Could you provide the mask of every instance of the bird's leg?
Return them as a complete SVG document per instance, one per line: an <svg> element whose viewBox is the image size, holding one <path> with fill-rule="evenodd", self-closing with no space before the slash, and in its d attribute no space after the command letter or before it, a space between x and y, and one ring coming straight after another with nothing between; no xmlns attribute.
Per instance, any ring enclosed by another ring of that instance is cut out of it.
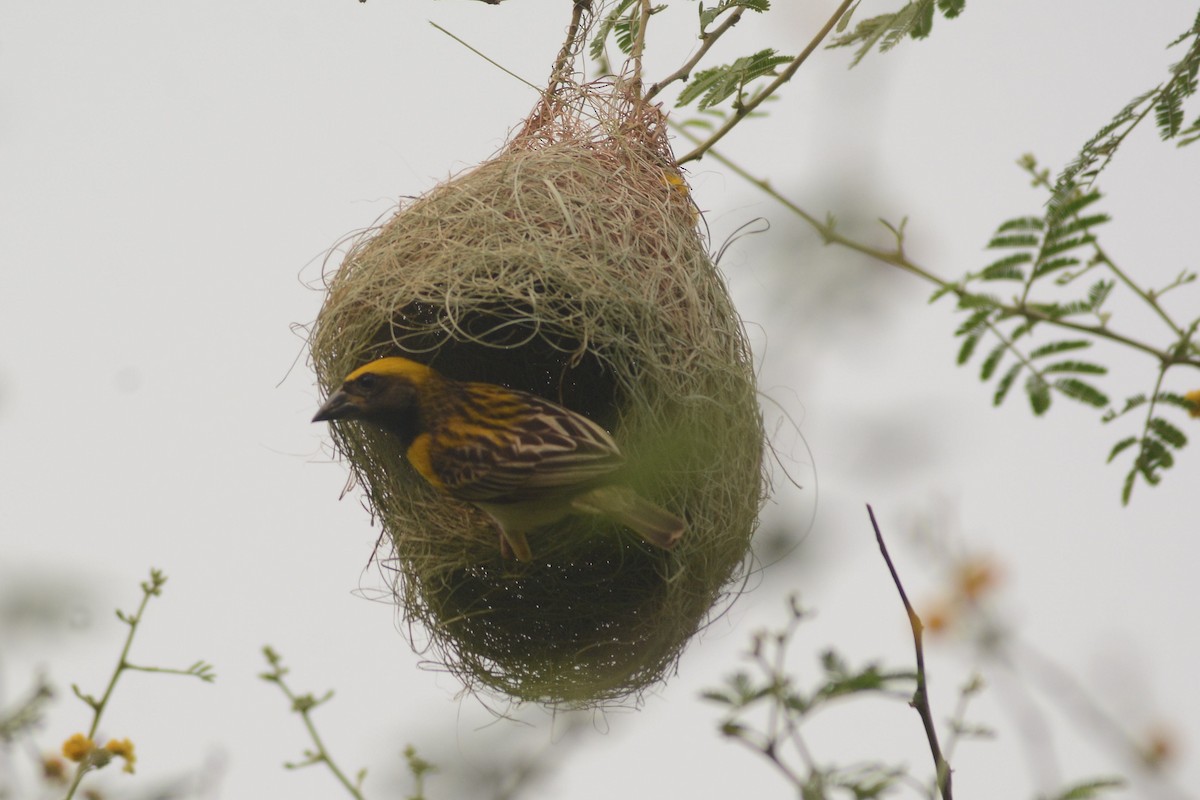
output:
<svg viewBox="0 0 1200 800"><path fill-rule="evenodd" d="M500 537L500 547L502 558L507 559L515 555L519 561L526 562L532 560L532 553L524 533L522 532L505 531L501 528Z"/></svg>

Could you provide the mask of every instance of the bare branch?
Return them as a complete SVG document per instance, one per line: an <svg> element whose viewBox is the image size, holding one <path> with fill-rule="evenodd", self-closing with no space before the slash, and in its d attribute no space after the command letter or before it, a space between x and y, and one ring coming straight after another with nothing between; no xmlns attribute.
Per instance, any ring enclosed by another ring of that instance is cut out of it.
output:
<svg viewBox="0 0 1200 800"><path fill-rule="evenodd" d="M916 661L916 689L910 704L919 714L923 723L936 770L937 782L943 800L952 800L951 768L942 754L928 697L923 649L923 624L910 603L900 578L891 559L872 508L868 503L867 508L878 545L907 613L913 636Z"/></svg>

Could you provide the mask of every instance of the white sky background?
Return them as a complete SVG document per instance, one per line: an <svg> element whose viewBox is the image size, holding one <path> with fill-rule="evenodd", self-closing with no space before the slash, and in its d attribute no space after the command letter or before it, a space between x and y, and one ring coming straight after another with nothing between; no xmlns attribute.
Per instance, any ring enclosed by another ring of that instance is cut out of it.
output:
<svg viewBox="0 0 1200 800"><path fill-rule="evenodd" d="M1134 430L1101 427L1092 412L1058 399L1048 419L1033 419L1020 393L997 411L974 369L955 369L950 305L925 306L930 288L907 276L821 248L796 219L709 160L688 167L717 243L742 223L763 216L772 231L734 244L722 265L756 344L764 391L795 417L815 457L821 502L803 547L775 566L685 654L677 676L649 697L642 711L601 714L566 742L563 720L530 711L527 726L495 721L448 676L419 668L389 605L356 596L383 583L367 562L378 533L355 498L337 501L347 471L328 457L326 428L308 422L320 399L292 325L315 317L322 257L336 240L495 151L535 100L533 92L425 24L434 20L538 85L560 43L569 3L513 0L497 8L469 2L263 0L237 3L6 3L0 10L0 593L0 707L17 700L43 665L62 693L39 740L50 749L91 720L67 686L100 692L125 634L110 609L132 609L150 565L170 575L164 597L153 602L132 654L137 663L184 666L201 657L217 666L218 683L130 673L118 688L102 733L136 741L140 774L94 776L116 796L133 797L172 778L201 771L213 779L205 797L336 798L340 791L326 771L284 772L308 742L279 691L257 679L266 642L284 653L295 689L338 693L316 716L326 742L347 771L368 767L367 796L397 796L409 788L398 754L409 741L443 769L429 780L430 797L458 797L480 759L548 747L553 772L531 797L791 797L767 764L717 735L719 710L696 697L735 669L754 629L784 622L783 596L796 589L819 614L800 634L791 662L803 686L816 682L816 654L832 646L855 663L882 656L893 667L912 663L908 627L873 542L862 504L873 502L913 597L929 601L939 577L930 553L910 543L914 518L930 515L953 544L994 555L1007 576L998 604L1020 636L1066 667L1137 735L1164 725L1178 741L1177 786L1200 783L1197 596L1196 447L1156 490L1140 485L1128 510L1118 504L1123 467L1103 465L1112 442ZM1174 56L1162 48L1193 20L1192 3L1042 2L971 3L959 21L937 20L933 36L847 71L848 51L818 52L764 119L741 126L721 149L819 215L830 208L847 221L910 217L909 255L947 277L986 264L982 246L1001 219L1038 210L1043 199L1012 162L1028 150L1056 168L1128 99L1161 81ZM1145 125L1105 177L1108 251L1149 286L1197 264L1191 241L1200 146L1178 154ZM1012 713L1021 693L996 684L969 717L1000 730L999 741L962 744L953 765L961 797L1027 797L1079 778L1127 770L1057 713L1049 716L1060 772L1032 769ZM864 700L830 710L814 725L811 742L823 762L884 758L930 773L920 722L903 704ZM836 4L824 1L742 22L718 55L731 58L765 46L798 51ZM802 445L786 431L779 442L806 490L781 486L765 527L804 533L812 507L812 469ZM651 31L651 76L672 70L692 45L693 3L682 2ZM935 712L946 717L971 666L966 648L930 643ZM1150 390L1151 361L1107 350L1112 397ZM16 599L34 597L67 611L64 622L11 615ZM1116 319L1160 342L1155 320L1128 306ZM1170 309L1195 316L1196 290L1167 297ZM1125 796L1178 796L1159 784L1141 784ZM865 0L863 16L900 4Z"/></svg>

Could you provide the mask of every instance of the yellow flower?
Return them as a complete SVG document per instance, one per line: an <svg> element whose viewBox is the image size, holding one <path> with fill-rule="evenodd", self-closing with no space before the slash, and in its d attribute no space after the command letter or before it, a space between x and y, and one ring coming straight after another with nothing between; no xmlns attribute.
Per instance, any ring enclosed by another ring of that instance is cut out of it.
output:
<svg viewBox="0 0 1200 800"><path fill-rule="evenodd" d="M123 771L130 773L134 773L134 766L136 762L136 755L134 751L134 746L129 738L121 740L112 739L105 745L105 749L114 756L122 758L126 761Z"/></svg>
<svg viewBox="0 0 1200 800"><path fill-rule="evenodd" d="M42 772L42 776L45 780L56 783L65 783L67 779L66 766L63 760L56 756L48 755L43 757L41 762Z"/></svg>
<svg viewBox="0 0 1200 800"><path fill-rule="evenodd" d="M1177 740L1171 731L1162 725L1155 725L1147 731L1140 749L1144 762L1151 768L1161 768L1176 758L1179 750Z"/></svg>
<svg viewBox="0 0 1200 800"><path fill-rule="evenodd" d="M924 628L934 635L945 634L953 624L956 612L954 608L943 601L939 601L928 609L922 616Z"/></svg>
<svg viewBox="0 0 1200 800"><path fill-rule="evenodd" d="M963 562L958 567L956 578L957 588L961 596L969 601L975 601L988 591L997 585L999 578L999 573L994 563L982 558L975 558Z"/></svg>
<svg viewBox="0 0 1200 800"><path fill-rule="evenodd" d="M1185 397L1194 405L1189 411L1189 415L1194 418L1200 418L1200 389L1185 393Z"/></svg>
<svg viewBox="0 0 1200 800"><path fill-rule="evenodd" d="M63 743L62 748L63 756L69 760L76 762L81 762L89 756L95 749L95 742L81 733L75 733Z"/></svg>

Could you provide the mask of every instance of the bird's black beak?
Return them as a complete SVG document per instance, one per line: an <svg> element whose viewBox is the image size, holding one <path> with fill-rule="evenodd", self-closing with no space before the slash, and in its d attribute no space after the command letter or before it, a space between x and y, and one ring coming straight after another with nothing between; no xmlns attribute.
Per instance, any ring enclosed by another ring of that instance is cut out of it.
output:
<svg viewBox="0 0 1200 800"><path fill-rule="evenodd" d="M352 416L357 407L357 405L349 394L343 390L339 389L329 396L312 419L313 422L335 420Z"/></svg>

